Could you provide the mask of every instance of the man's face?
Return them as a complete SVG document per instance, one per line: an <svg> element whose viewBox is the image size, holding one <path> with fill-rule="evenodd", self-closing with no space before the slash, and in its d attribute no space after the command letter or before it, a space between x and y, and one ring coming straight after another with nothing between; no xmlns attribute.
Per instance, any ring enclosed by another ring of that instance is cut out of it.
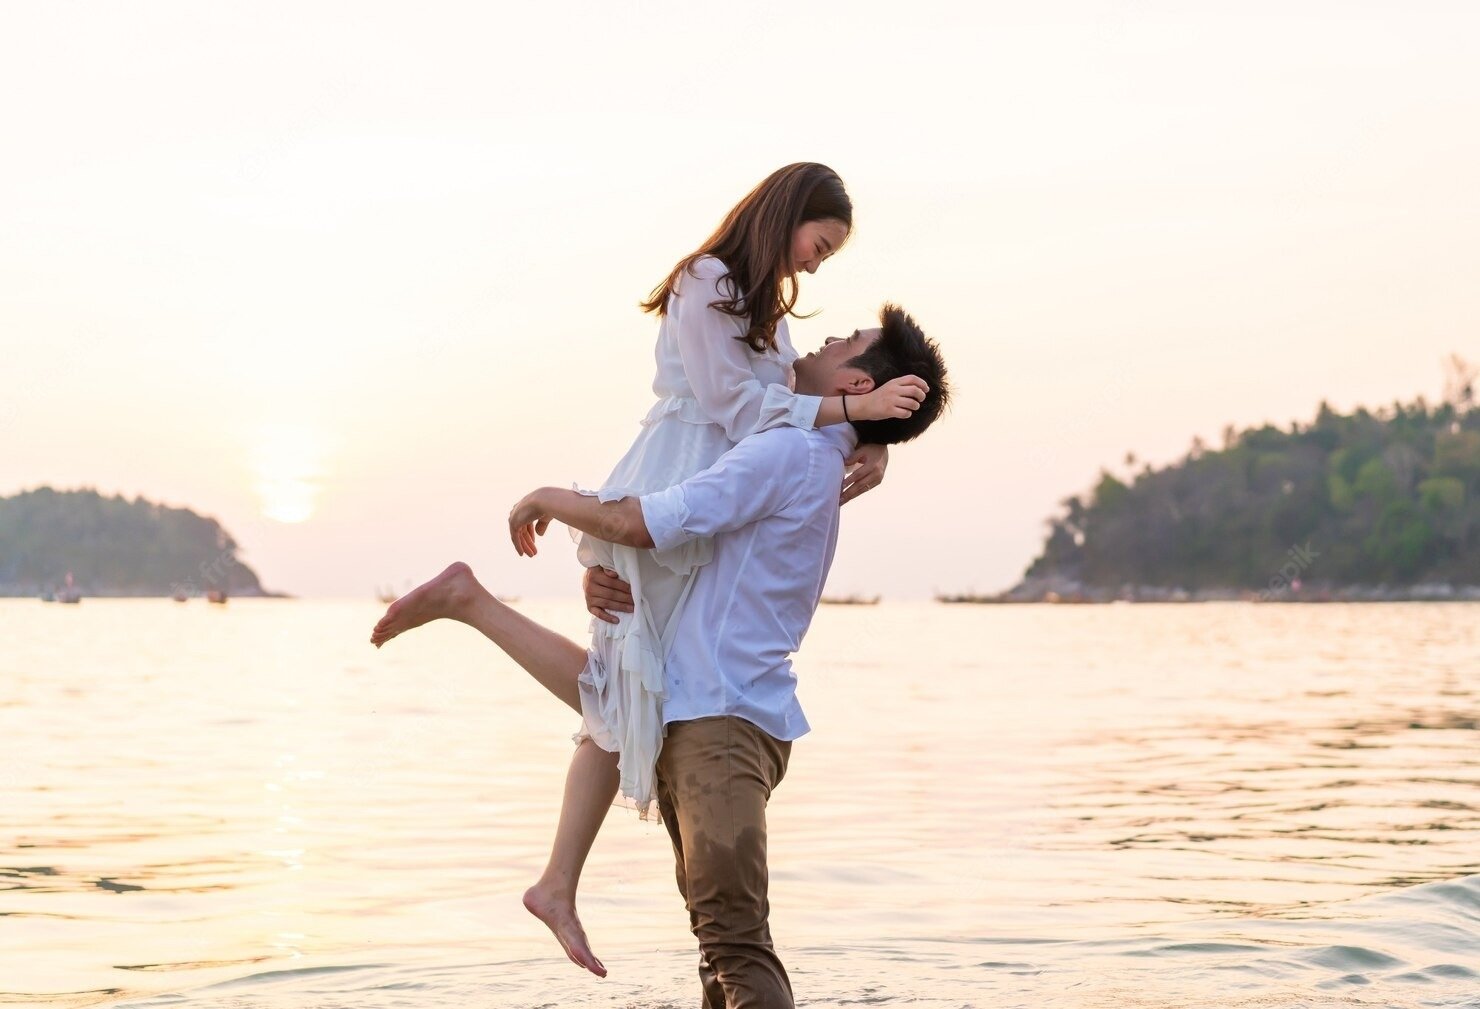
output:
<svg viewBox="0 0 1480 1009"><path fill-rule="evenodd" d="M881 330L876 328L855 330L851 335L843 338L829 337L822 347L799 358L795 363L796 392L805 395L829 396L842 394L859 395L872 391L874 384L872 378L865 372L846 363L864 352L880 334Z"/></svg>

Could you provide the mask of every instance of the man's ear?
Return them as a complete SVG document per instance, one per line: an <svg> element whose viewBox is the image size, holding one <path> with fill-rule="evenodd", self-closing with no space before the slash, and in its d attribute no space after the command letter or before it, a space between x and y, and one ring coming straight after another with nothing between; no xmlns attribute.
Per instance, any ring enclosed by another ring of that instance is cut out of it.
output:
<svg viewBox="0 0 1480 1009"><path fill-rule="evenodd" d="M871 392L874 388L874 382L871 376L858 369L843 369L838 376L838 380L841 386L840 393L848 395L862 395Z"/></svg>

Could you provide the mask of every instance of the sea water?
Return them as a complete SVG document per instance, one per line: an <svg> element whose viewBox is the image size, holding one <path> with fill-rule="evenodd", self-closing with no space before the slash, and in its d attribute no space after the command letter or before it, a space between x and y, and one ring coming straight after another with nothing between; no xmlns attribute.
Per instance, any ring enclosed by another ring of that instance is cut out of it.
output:
<svg viewBox="0 0 1480 1009"><path fill-rule="evenodd" d="M769 809L772 929L801 1006L1028 1007L1480 1006L1480 605L1460 603L960 606L885 601L877 606L823 607L795 663L810 723ZM435 622L375 650L366 640L383 607L371 601L232 600L228 603L85 599L78 607L0 599L0 1005L162 1007L687 1007L699 1004L695 946L673 878L672 852L664 829L614 806L582 882L580 912L610 976L600 980L573 966L519 900L547 855L577 720L471 628ZM589 617L575 600L520 603L517 607L580 640Z"/></svg>

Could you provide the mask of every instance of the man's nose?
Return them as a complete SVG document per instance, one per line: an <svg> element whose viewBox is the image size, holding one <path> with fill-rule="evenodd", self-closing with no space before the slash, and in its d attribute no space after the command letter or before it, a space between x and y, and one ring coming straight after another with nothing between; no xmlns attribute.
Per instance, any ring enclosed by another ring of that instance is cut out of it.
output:
<svg viewBox="0 0 1480 1009"><path fill-rule="evenodd" d="M833 337L825 338L824 345L829 345L834 342L836 342L842 338Z"/></svg>

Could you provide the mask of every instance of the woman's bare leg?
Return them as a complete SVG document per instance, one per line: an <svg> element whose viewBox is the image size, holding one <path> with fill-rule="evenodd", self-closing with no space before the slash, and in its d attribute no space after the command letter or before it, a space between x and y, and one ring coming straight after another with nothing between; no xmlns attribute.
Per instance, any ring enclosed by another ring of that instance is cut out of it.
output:
<svg viewBox="0 0 1480 1009"><path fill-rule="evenodd" d="M467 563L455 562L434 578L392 603L373 631L370 641L378 648L393 637L438 618L455 619L479 630L560 700L580 714L578 679L587 661L586 649L501 603L477 581ZM617 756L586 739L576 749L568 773L556 839L544 875L524 896L525 907L549 927L572 961L603 977L607 971L591 950L574 905L581 870L619 787Z"/></svg>
<svg viewBox="0 0 1480 1009"><path fill-rule="evenodd" d="M438 575L392 603L373 630L370 640L377 648L399 634L438 618L455 619L479 630L556 697L579 714L581 710L577 680L587 661L586 649L501 603L478 582L467 563L455 562Z"/></svg>
<svg viewBox="0 0 1480 1009"><path fill-rule="evenodd" d="M547 866L540 880L525 892L523 902L528 910L545 922L561 943L572 961L603 977L607 971L591 951L575 909L575 895L584 863L618 790L619 778L617 754L604 750L587 737L578 745L569 769L556 837Z"/></svg>

